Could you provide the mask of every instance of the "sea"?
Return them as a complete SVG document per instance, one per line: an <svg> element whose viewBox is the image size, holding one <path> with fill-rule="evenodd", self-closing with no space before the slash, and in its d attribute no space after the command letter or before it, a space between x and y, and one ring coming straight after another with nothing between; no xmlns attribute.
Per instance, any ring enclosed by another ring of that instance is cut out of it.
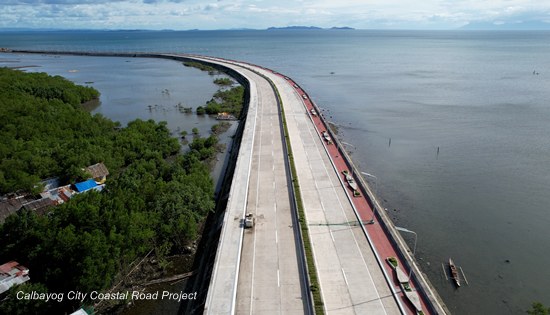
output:
<svg viewBox="0 0 550 315"><path fill-rule="evenodd" d="M415 232L402 234L410 247L416 246L415 258L453 314L524 314L535 300L550 306L550 55L550 31L540 31L267 30L241 30L237 31L32 31L0 32L0 47L19 49L108 52L159 52L190 53L234 59L262 65L291 77L303 87L337 129L340 140L353 145L347 146L354 161L362 171L374 175L365 179L375 187L384 207L396 225ZM0 66L35 65L27 71L44 71L96 86L105 97L95 111L122 122L137 117L183 121L187 131L194 123L203 127L194 115L170 115L177 100L195 107L206 101L216 89L208 75L168 60L8 54L0 54ZM457 288L449 280L446 264L451 257L465 275L463 287ZM156 102L167 111L150 112L146 107ZM120 90L120 84L136 80L142 84ZM157 99L148 99L137 91L156 95ZM108 99L115 93L120 106ZM175 98L162 104L163 98Z"/></svg>

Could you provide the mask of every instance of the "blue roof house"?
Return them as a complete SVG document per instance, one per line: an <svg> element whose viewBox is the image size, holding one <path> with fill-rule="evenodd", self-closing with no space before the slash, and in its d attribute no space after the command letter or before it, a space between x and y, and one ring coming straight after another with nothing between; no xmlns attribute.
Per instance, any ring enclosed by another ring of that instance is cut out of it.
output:
<svg viewBox="0 0 550 315"><path fill-rule="evenodd" d="M93 189L97 186L98 186L96 182L92 179L89 179L89 180L75 184L76 191L80 193L83 192Z"/></svg>

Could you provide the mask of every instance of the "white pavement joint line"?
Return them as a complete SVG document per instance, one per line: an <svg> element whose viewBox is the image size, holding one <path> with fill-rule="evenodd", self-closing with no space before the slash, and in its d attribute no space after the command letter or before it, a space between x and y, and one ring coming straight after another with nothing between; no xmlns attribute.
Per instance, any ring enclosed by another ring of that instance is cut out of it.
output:
<svg viewBox="0 0 550 315"><path fill-rule="evenodd" d="M405 309L401 302L401 299L397 296L397 292L395 290L395 284L391 281L389 276L387 273L385 268L375 247L364 225L359 223L361 227L375 256L378 263L393 294L394 298L398 304L399 307L402 314L407 314ZM345 184L339 175L338 178L342 186L345 190L347 198L350 202L353 209L356 217L360 223L361 223L360 216L354 204L353 203ZM336 173L338 173L338 170L334 162L330 157L328 150L324 144L323 146Z"/></svg>
<svg viewBox="0 0 550 315"><path fill-rule="evenodd" d="M369 277L369 279L375 289L376 293L377 299L385 313L387 314L384 306L381 300L380 293L379 295L378 289L375 284L371 273L361 251L354 233L351 229L347 229L351 234L361 258L364 265L365 270L367 270ZM336 187L332 187L333 193L337 200L341 211L344 218L346 218L346 216L342 202L336 191ZM325 163L322 163L326 175L330 177L330 175ZM346 195L349 199L347 192L347 187L343 185L343 186L337 188L346 190ZM341 181L340 175L335 168L336 177ZM313 140L313 137L311 128L308 128L309 133ZM315 146L316 146L318 150L318 143L315 141L313 141ZM330 155L326 152L329 160L332 162ZM348 200L351 204L353 208L353 204L352 200ZM326 150L324 143L322 145L325 150ZM347 225L351 228L351 225L348 223ZM348 290L350 289L348 285Z"/></svg>
<svg viewBox="0 0 550 315"><path fill-rule="evenodd" d="M342 274L344 278L344 280L347 286L349 287L349 285L346 274L343 268L341 268Z"/></svg>
<svg viewBox="0 0 550 315"><path fill-rule="evenodd" d="M259 125L259 144L258 165L256 187L256 196L255 205L256 217L258 213L259 193L260 178L261 160L262 141L263 119L263 115L261 115ZM251 278L250 306L249 310L250 314L253 314L254 288L255 267L256 253L256 233L253 233L253 256ZM263 103L259 97L258 103L258 107L257 114L262 110L263 112ZM247 192L248 195L248 189Z"/></svg>
<svg viewBox="0 0 550 315"><path fill-rule="evenodd" d="M235 215L232 211L237 212L238 208L235 204L239 202L240 198L244 198L244 205L246 205L249 180L252 158L252 146L248 147L247 141L254 141L257 113L255 101L257 99L255 96L256 88L255 83L251 80L242 72L232 69L238 72L249 82L249 86L250 94L248 116L251 116L246 119L243 133L239 155L236 162L235 173L244 167L242 163L246 163L248 158L248 170L246 174L246 180L244 184L236 184L243 178L239 176L233 177L228 199L228 206L223 217L223 223L220 238L220 244L216 252L216 256L209 288L205 304L205 313L217 313L221 311L220 309L213 309L209 308L212 304L214 299L217 303L218 308L224 308L223 303L213 296L219 293L216 287L224 285L223 280L218 278L221 274L225 277L230 277L232 273L227 271L220 274L220 262L223 258L219 257L227 255L232 256L232 252L225 252L226 244L225 240L232 234L231 228L228 223L230 217ZM230 313L235 314L236 289L238 281L238 272L240 265L243 236L244 231L241 228L239 232L238 247L234 274L233 277L233 286L230 294L231 298L229 302ZM245 186L244 195L235 195L243 191L241 186ZM227 295L226 289L219 294ZM245 207L242 207L242 211L244 216Z"/></svg>
<svg viewBox="0 0 550 315"><path fill-rule="evenodd" d="M279 307L279 313L281 313L282 299L282 294L280 290L280 275L281 261L279 253L278 253L277 254L277 285L279 289L278 294L280 300ZM275 199L274 207L275 221L275 231L276 243L277 253L280 249L280 245L278 242L278 230L277 230L279 219L278 220L277 209L277 200ZM273 180L274 188L274 196L275 196L279 195L277 193L278 187L276 183L275 166L275 162L273 159L273 174L274 182ZM273 129L271 128L271 132L272 140L273 142ZM274 151L272 145L272 155ZM290 205L290 199L289 201L289 207Z"/></svg>
<svg viewBox="0 0 550 315"><path fill-rule="evenodd" d="M343 187L341 186L337 187L340 189ZM313 121L311 125L313 125L314 127L315 123L314 125ZM357 239L355 239L355 240L357 244ZM324 148L325 150L326 152L326 148ZM338 172L335 173L338 174ZM302 106L303 108L303 103ZM332 186L335 187L337 186ZM311 117L310 118L311 120ZM311 133L311 130L310 131ZM321 140L321 142L322 142L322 141ZM328 154L327 155L328 157ZM329 158L329 160L330 160L330 159ZM331 162L332 162L332 161L331 160ZM339 176L338 177L339 179ZM344 187L345 187L345 186L344 185ZM345 191L345 188L344 189ZM386 276L387 276L387 275L386 274ZM386 281L387 281L387 280L386 279Z"/></svg>
<svg viewBox="0 0 550 315"><path fill-rule="evenodd" d="M244 229L241 228L240 235L240 239L238 251L238 259L236 269L236 273L234 283L231 314L235 314L236 303L237 289L240 265L242 254L242 248L244 236ZM246 206L248 199L248 192L250 180L250 176L252 168L252 157L253 145L255 138L255 132L254 130L252 133L251 147L251 151L249 155L249 161L247 178L246 185L246 190L245 199L243 203L242 217L243 219L246 211ZM256 93L256 108L254 118L254 123L252 127L255 131L256 124L257 124L258 108L259 99ZM249 85L253 84L251 84L249 79ZM254 86L256 90L256 87L254 82Z"/></svg>
<svg viewBox="0 0 550 315"><path fill-rule="evenodd" d="M312 257L314 261L314 266L320 266L317 257L315 247L316 247L313 241L312 241L310 229L308 228L306 231L309 235ZM322 274L317 272L317 270L316 270L318 281L319 287L318 289L320 293L322 301L326 301L326 298L325 293L321 285L319 284L321 283L320 279L322 278ZM288 113L284 110L284 115L287 122L287 128L288 126L288 121L290 121ZM303 224L307 224L308 220L307 217L307 213L304 208L305 223ZM292 147L290 135L288 135L288 144L291 148ZM302 196L304 195L303 192L301 184L298 188L299 191ZM323 308L326 314L327 310L326 306L324 303ZM294 115L292 117L295 119Z"/></svg>
<svg viewBox="0 0 550 315"><path fill-rule="evenodd" d="M290 189L294 204L294 212L291 205L290 211L293 212L293 218L297 224L293 228L295 237L300 237L301 257L299 260L302 272L302 280L305 287L305 291L307 303L307 314L314 314L313 303L313 298L310 285L307 259L304 247L303 238L298 216L298 202L294 184L289 182L287 178L287 189ZM275 84L271 81L272 86L276 93L278 108L279 129L281 128L283 132L281 135L282 139L283 151L287 153L284 158L285 164L290 175L289 179L292 179L292 169L294 166L290 158L289 154L292 154L292 147L290 141L290 136L285 128L287 127L283 101L279 93L276 89ZM321 299L323 299L323 292L319 289L321 295ZM314 266L318 265L314 257ZM304 224L308 224L307 223L307 218L303 218L306 220ZM312 271L317 274L316 268ZM310 240L309 245L313 248Z"/></svg>
<svg viewBox="0 0 550 315"><path fill-rule="evenodd" d="M389 279L389 277L385 269L380 260L379 254L377 252L364 226L360 224L363 231L366 236L370 246L374 253L380 268L381 268L387 283L391 290L394 296L395 301L397 302L401 312L406 315L406 313L400 299L396 296L395 288L394 290L393 284ZM347 197L350 202L356 216L361 223L360 217L350 197L346 187L339 175L337 168L331 158L326 145L322 140L318 129L313 119L310 115L307 115L309 118L313 127L317 132L318 139L321 139L322 146L333 168L338 175L337 177L345 191ZM306 107L303 101L301 106ZM315 145L318 144L314 141ZM311 128L309 131L311 132Z"/></svg>

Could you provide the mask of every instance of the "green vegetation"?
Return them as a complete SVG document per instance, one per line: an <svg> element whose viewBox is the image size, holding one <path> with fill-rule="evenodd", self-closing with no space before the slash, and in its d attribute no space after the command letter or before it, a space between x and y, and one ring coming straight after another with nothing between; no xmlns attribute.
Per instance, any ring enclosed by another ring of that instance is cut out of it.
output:
<svg viewBox="0 0 550 315"><path fill-rule="evenodd" d="M0 302L0 314L21 315L33 315L48 314L52 313L52 304L57 302L46 302L43 300L38 299L24 300L19 300L11 298ZM32 293L33 291L39 293L49 293L45 286L39 283L32 283L32 280L28 282L17 286L12 286L8 292L8 296L15 296L19 290L25 293Z"/></svg>
<svg viewBox="0 0 550 315"><path fill-rule="evenodd" d="M550 308L547 308L546 306L539 302L534 302L532 303L532 307L531 309L526 311L527 314L532 315L549 315L550 313Z"/></svg>
<svg viewBox="0 0 550 315"><path fill-rule="evenodd" d="M206 215L214 209L213 185L206 162L216 154L217 137L195 138L187 154L181 155L178 140L171 137L165 123L137 120L131 122L125 128L99 115L92 115L79 108L79 102L98 95L95 90L84 89L58 77L49 77L44 74L29 74L0 68L0 116L3 122L0 126L0 186L3 192L20 189L30 191L42 177L59 176L66 182L83 179L82 168L103 160L111 174L103 191L80 194L60 206L54 207L49 215L39 216L33 212L22 210L11 216L0 227L0 256L6 261L15 260L31 269L32 285L43 291L55 292L104 290L110 287L129 271L131 263L151 251L170 254L182 252L188 243L196 238ZM0 312L9 314L64 313L78 306L78 301L65 300L60 303L47 303L48 309L43 309L44 305L16 299L11 295L0 305ZM27 284L17 288L29 288Z"/></svg>
<svg viewBox="0 0 550 315"><path fill-rule="evenodd" d="M220 73L215 68L211 66L204 63L199 62L195 61L187 61L182 63L185 65L183 66L196 68L202 71L206 71L210 74L208 75L214 75Z"/></svg>
<svg viewBox="0 0 550 315"><path fill-rule="evenodd" d="M393 267L398 267L398 262L396 258L394 257L388 257L387 260Z"/></svg>
<svg viewBox="0 0 550 315"><path fill-rule="evenodd" d="M308 274L310 285L310 291L313 297L314 311L315 314L321 315L325 314L324 305L319 287L319 283L313 252L311 241L309 236L308 227L306 220L305 215L296 168L294 161L286 119L284 113L284 107L278 90L271 80L265 78L268 80L275 91L280 104L284 134L284 138L287 150L288 157L291 169L291 173L293 182L293 188L298 214L298 218L306 260Z"/></svg>
<svg viewBox="0 0 550 315"><path fill-rule="evenodd" d="M80 110L80 104L99 96L98 92L92 88L77 86L59 76L51 77L43 73L28 74L18 71L0 68L0 144L0 194L20 190L31 191L40 179L58 175L67 180L73 180L83 175L80 168L101 161L108 161L111 166L122 166L124 157L119 154L109 157L105 149L104 137L94 137L106 131L112 138L113 144L117 141L114 131L117 124L99 115L91 117L86 111ZM125 133L117 136L123 137Z"/></svg>
<svg viewBox="0 0 550 315"><path fill-rule="evenodd" d="M226 112L235 115L236 117L240 117L243 108L244 98L244 87L240 86L231 89L222 91L221 89L214 94L214 98L207 102L205 108L206 113L210 115L217 114L221 112Z"/></svg>
<svg viewBox="0 0 550 315"><path fill-rule="evenodd" d="M180 113L191 114L192 112L192 107L185 107L181 102L177 104L176 107Z"/></svg>
<svg viewBox="0 0 550 315"><path fill-rule="evenodd" d="M234 82L234 81L228 78L216 78L214 81L214 83L220 86L229 86L235 83Z"/></svg>
<svg viewBox="0 0 550 315"><path fill-rule="evenodd" d="M226 121L223 121L216 124L211 127L211 130L214 135L218 135L223 133L227 131L231 126L231 123L230 123Z"/></svg>
<svg viewBox="0 0 550 315"><path fill-rule="evenodd" d="M192 127L192 132L194 136L195 134L195 136L199 135L199 131L198 128L194 127L193 129Z"/></svg>

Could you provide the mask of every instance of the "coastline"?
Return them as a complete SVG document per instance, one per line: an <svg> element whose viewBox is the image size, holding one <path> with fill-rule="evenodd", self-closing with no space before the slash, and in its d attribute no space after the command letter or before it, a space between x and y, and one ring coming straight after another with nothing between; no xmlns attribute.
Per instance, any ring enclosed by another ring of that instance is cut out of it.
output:
<svg viewBox="0 0 550 315"><path fill-rule="evenodd" d="M379 221L383 222L383 226L389 238L398 249L400 257L410 266L415 270L416 282L420 284L424 291L431 291L429 281L423 278L419 268L413 258L407 253L410 251L400 235L396 231L392 221L384 212L377 212ZM197 60L193 58L196 55L184 55L178 56L162 54L148 53L116 53L82 52L45 51L16 50L5 51L5 52L22 53L52 54L67 55L96 56L127 57L152 58L157 58L172 59L180 61L185 60ZM369 186L359 176L360 186L365 196L367 196L371 205L378 203ZM347 164L357 172L356 168L351 160L344 150L341 150ZM330 132L340 149L341 146L330 128L324 127ZM244 128L244 123L241 123L239 128ZM436 294L435 300L440 300L439 296ZM326 120L322 121L327 126ZM232 153L238 150L232 149ZM317 105L313 104L317 109ZM228 176L228 171L225 176ZM362 216L358 215L359 219ZM244 80L242 77L240 80Z"/></svg>

